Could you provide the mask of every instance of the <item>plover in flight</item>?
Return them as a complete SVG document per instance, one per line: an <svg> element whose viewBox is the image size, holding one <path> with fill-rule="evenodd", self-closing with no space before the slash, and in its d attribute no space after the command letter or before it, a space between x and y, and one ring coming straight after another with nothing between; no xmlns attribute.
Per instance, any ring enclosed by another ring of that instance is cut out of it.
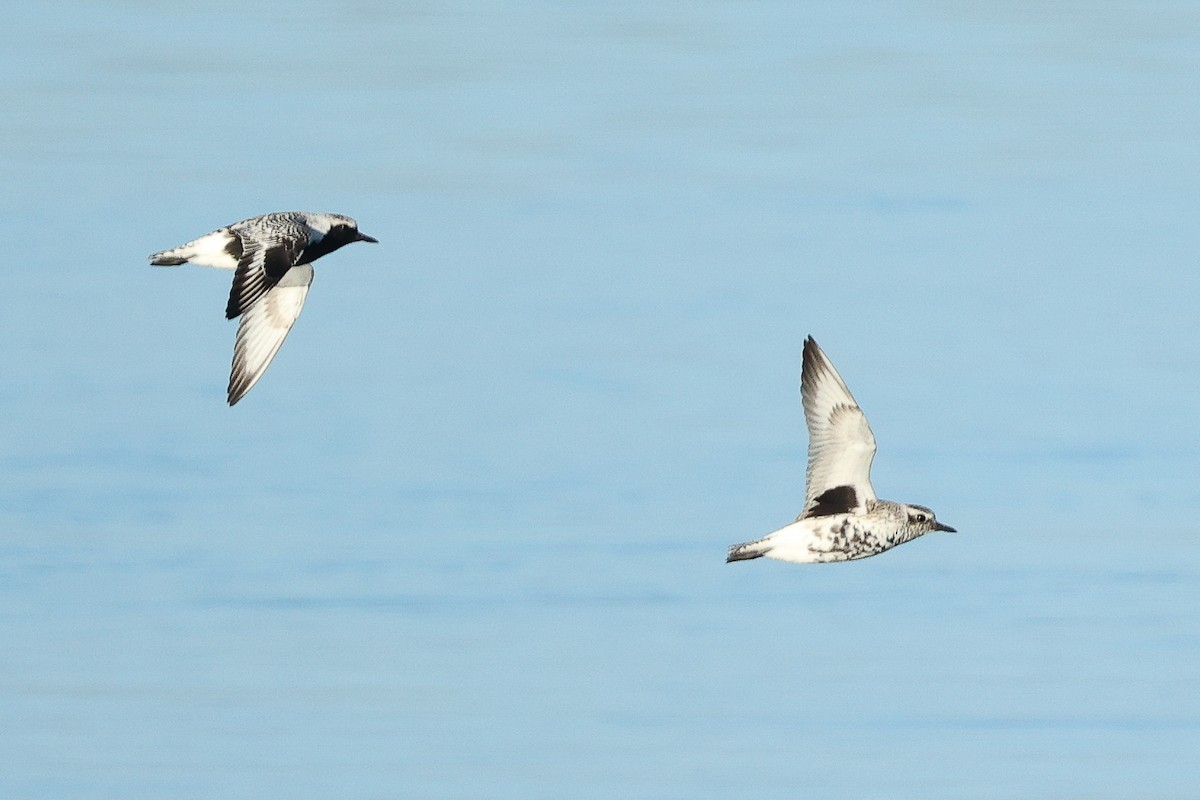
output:
<svg viewBox="0 0 1200 800"><path fill-rule="evenodd" d="M254 386L273 359L301 311L313 277L313 261L348 244L359 241L377 243L376 239L359 232L355 220L344 215L307 212L278 212L250 218L219 229L180 246L149 256L152 266L175 266L190 263L235 271L226 311L227 320L241 316L235 342L234 355L228 389L228 404L233 406Z"/></svg>
<svg viewBox="0 0 1200 800"><path fill-rule="evenodd" d="M928 507L877 499L870 481L870 469L876 450L876 440L862 411L829 359L810 335L804 344L801 391L809 437L805 508L795 522L763 538L729 547L727 562L765 557L799 563L816 563L852 560L872 556L932 531L956 531L938 521Z"/></svg>

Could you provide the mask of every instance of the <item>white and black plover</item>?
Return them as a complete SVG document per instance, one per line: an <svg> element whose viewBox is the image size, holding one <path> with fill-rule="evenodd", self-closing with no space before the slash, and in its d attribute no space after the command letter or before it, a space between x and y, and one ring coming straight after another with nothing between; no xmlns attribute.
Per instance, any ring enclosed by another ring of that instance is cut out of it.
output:
<svg viewBox="0 0 1200 800"><path fill-rule="evenodd" d="M805 506L796 521L763 538L729 547L727 562L766 557L790 562L815 563L852 560L872 556L932 531L956 531L938 521L928 507L877 499L870 481L870 470L877 443L863 412L829 359L810 335L804 344L801 391L809 437Z"/></svg>
<svg viewBox="0 0 1200 800"><path fill-rule="evenodd" d="M228 386L228 404L233 406L255 385L278 351L302 309L314 274L311 262L352 242L378 242L373 238L359 232L355 220L344 215L308 212L279 212L258 216L226 226L175 248L150 255L152 266L176 266L188 263L236 271L226 309L227 320L241 316L236 338L231 374Z"/></svg>

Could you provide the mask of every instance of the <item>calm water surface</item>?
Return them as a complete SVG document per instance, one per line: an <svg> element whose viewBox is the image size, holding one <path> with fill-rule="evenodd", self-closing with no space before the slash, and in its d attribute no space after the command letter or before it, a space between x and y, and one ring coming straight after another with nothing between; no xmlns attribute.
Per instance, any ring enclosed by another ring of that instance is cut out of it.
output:
<svg viewBox="0 0 1200 800"><path fill-rule="evenodd" d="M702 3L74 4L31 8L1 54L0 168L5 287L0 309L0 798L1189 798L1200 783L1200 578L1196 187L1200 184L1200 13L1192 3L1037 5ZM880 496L929 504L962 534L925 538L873 560L819 568L771 563L723 564L724 548L790 522L803 495L805 432L796 390L802 338L814 334L868 411L880 445L874 476ZM348 212L381 241L322 260L306 312L264 381L234 410L222 403L234 328L222 320L228 275L199 269L149 270L144 256L251 214L293 208Z"/></svg>

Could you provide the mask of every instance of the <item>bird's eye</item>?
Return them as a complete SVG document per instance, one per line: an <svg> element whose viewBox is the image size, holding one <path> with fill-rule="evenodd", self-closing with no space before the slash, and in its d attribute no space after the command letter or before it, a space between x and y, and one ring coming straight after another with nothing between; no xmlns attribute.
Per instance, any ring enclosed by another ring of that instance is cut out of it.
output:
<svg viewBox="0 0 1200 800"><path fill-rule="evenodd" d="M923 513L917 513L915 516L915 520L922 523L927 521L927 516Z"/></svg>

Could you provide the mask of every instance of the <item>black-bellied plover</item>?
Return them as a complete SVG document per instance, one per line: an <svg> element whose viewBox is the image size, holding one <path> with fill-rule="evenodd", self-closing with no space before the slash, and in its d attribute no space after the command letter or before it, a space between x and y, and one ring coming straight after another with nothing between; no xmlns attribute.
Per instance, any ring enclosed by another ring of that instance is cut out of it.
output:
<svg viewBox="0 0 1200 800"><path fill-rule="evenodd" d="M810 335L804 344L801 391L809 437L805 508L796 521L763 538L729 547L727 562L765 557L802 564L851 560L872 556L932 531L955 531L937 520L928 507L877 499L870 481L870 470L877 444L866 418L829 359Z"/></svg>
<svg viewBox="0 0 1200 800"><path fill-rule="evenodd" d="M313 278L311 262L352 242L378 242L373 238L359 232L355 220L344 215L308 212L279 212L258 216L229 225L175 248L150 255L152 266L176 266L186 263L236 270L226 310L227 319L240 317L228 390L228 404L234 405L255 385L274 357L300 313Z"/></svg>

